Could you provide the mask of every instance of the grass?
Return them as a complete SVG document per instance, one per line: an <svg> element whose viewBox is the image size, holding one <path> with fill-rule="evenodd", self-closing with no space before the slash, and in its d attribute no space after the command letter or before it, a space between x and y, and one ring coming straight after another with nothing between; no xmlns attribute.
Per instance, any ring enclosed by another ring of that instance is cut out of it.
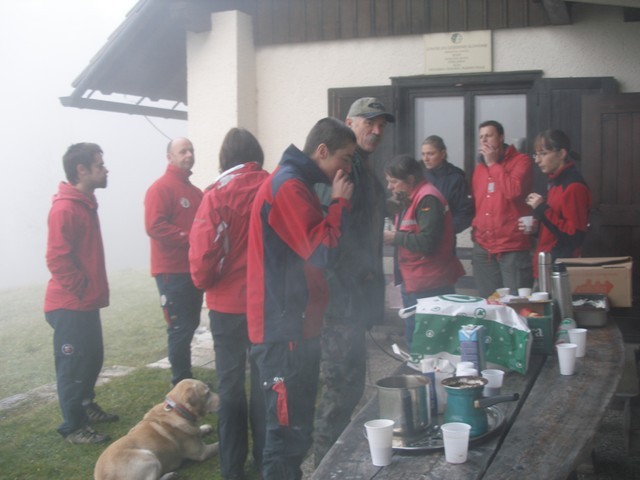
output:
<svg viewBox="0 0 640 480"><path fill-rule="evenodd" d="M43 305L45 286L38 286L0 291L0 379L0 399L28 391L42 385L55 383L55 374L53 362L53 330L44 320ZM127 270L110 275L111 305L101 311L105 350L105 366L119 365L137 367L148 364L166 356L166 328L161 312L158 295L154 280L145 271Z"/></svg>
<svg viewBox="0 0 640 480"><path fill-rule="evenodd" d="M25 406L0 414L0 470L2 479L29 480L55 479L62 478L71 480L92 478L94 464L107 445L72 445L65 443L55 429L61 423L57 402L49 402L44 404ZM97 425L95 429L102 433L108 433L114 440L124 435L133 427L153 405L162 402L167 391L167 371L158 369L140 368L128 375L116 378L97 389L97 399L106 410L118 413L121 417L119 422ZM185 462L179 471L181 479L220 479L218 456L204 462ZM195 376L205 381L214 381L214 371L198 368L193 370ZM210 415L202 422L215 425L215 415ZM216 431L205 439L208 444L216 441ZM248 471L248 479L257 478L252 472Z"/></svg>
<svg viewBox="0 0 640 480"><path fill-rule="evenodd" d="M134 367L134 371L126 376L114 378L104 385L97 387L97 400L105 409L120 414L120 422L98 425L96 429L116 439L126 434L153 405L162 402L168 390L170 373L166 370L143 367L166 356L166 327L162 316L155 282L146 271L124 271L110 275L111 305L101 311L105 350L105 366L120 365ZM39 400L21 403L16 407L0 412L0 478L20 480L65 479L92 479L94 464L107 445L71 445L64 442L55 429L62 422L57 401ZM53 331L46 322L42 310L45 285L0 291L0 370L0 399L34 389L43 385L55 384L52 341ZM180 470L180 479L220 479L218 456L206 462L186 462ZM206 382L215 383L215 371L196 368L193 375ZM203 423L217 424L215 415L210 415ZM216 441L216 432L205 440L211 444ZM248 468L248 480L258 477Z"/></svg>

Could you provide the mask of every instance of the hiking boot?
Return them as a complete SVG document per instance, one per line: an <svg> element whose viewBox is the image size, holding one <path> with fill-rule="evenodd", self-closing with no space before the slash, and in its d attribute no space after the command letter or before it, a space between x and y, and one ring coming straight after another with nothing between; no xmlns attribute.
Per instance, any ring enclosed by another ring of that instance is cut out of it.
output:
<svg viewBox="0 0 640 480"><path fill-rule="evenodd" d="M119 420L119 416L115 414L108 413L102 410L102 409L97 403L93 402L83 407L90 423L97 423L114 422Z"/></svg>
<svg viewBox="0 0 640 480"><path fill-rule="evenodd" d="M100 434L91 428L87 426L85 426L71 433L64 438L66 442L73 444L97 444L106 442L110 440L109 436L104 434Z"/></svg>

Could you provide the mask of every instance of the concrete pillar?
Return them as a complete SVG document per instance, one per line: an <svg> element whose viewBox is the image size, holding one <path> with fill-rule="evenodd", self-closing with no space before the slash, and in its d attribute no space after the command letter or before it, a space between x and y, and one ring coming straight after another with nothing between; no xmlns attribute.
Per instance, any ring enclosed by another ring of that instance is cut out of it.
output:
<svg viewBox="0 0 640 480"><path fill-rule="evenodd" d="M218 154L224 136L231 127L244 127L257 136L257 106L255 49L253 39L252 17L236 10L211 14L211 31L199 33L187 32L188 109L189 113L188 134L194 145L196 152L196 161L192 182L203 189L218 176L219 170Z"/></svg>

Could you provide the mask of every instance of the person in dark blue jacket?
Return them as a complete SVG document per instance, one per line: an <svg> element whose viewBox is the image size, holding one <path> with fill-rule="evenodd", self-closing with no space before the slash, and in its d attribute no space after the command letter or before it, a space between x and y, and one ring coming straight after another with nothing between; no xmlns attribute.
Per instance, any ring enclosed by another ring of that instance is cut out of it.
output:
<svg viewBox="0 0 640 480"><path fill-rule="evenodd" d="M421 149L422 160L426 168L425 177L431 183L441 192L449 204L453 218L454 233L458 234L470 226L474 215L474 205L463 170L447 161L447 151L446 146L442 138L436 135L431 135L423 141Z"/></svg>

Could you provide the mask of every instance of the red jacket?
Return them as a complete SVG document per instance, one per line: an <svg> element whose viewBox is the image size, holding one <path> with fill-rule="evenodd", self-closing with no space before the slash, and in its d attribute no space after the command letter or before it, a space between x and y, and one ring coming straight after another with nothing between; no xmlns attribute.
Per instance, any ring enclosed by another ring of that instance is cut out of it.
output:
<svg viewBox="0 0 640 480"><path fill-rule="evenodd" d="M328 287L322 271L336 253L342 225L348 218L351 206L347 200L340 198L332 202L325 217L318 197L313 189L314 183L327 183L328 179L313 161L292 145L285 152L277 170L266 179L259 189L253 205L250 222L247 267L247 318L250 341L255 344L271 342L294 341L320 336L322 319L328 300Z"/></svg>
<svg viewBox="0 0 640 480"><path fill-rule="evenodd" d="M195 217L189 238L189 257L191 276L195 286L206 291L206 302L209 309L226 313L246 313L246 269L248 232L251 207L257 190L268 174L255 161L234 167L223 173L207 190Z"/></svg>
<svg viewBox="0 0 640 480"><path fill-rule="evenodd" d="M445 199L439 191L430 183L424 182L411 193L409 206L404 213L401 219L399 232L419 233L419 228L416 210L421 200L428 195L435 196L444 208L444 227L440 241L435 250L429 256L421 252L415 252L401 246L397 247L398 266L400 270L405 289L409 293L416 293L441 287L454 286L457 280L465 273L461 263L454 253L454 237L452 215Z"/></svg>
<svg viewBox="0 0 640 480"><path fill-rule="evenodd" d="M191 184L188 179L192 172L178 168L172 165L168 165L165 174L152 184L146 193L144 202L145 208L145 229L151 240L151 272L152 276L165 273L189 273L189 261L188 257L189 243L189 233L197 210L199 206L203 195L200 189Z"/></svg>
<svg viewBox="0 0 640 480"><path fill-rule="evenodd" d="M95 196L87 196L72 185L62 182L59 186L59 192L54 196L48 219L48 235L46 259L51 276L46 289L44 311L48 312L59 309L82 311L89 311L109 306L109 290L105 265L104 251L97 211L98 206Z"/></svg>
<svg viewBox="0 0 640 480"><path fill-rule="evenodd" d="M484 163L477 164L472 177L472 189L475 203L476 211L472 224L473 230L473 240L491 254L531 250L531 236L525 234L518 229L518 221L519 217L531 214L531 209L525 202L526 197L533 189L533 177L532 162L528 156L519 152L512 146L508 146L503 160L489 167Z"/></svg>
<svg viewBox="0 0 640 480"><path fill-rule="evenodd" d="M546 201L534 209L533 215L539 222L539 235L538 244L534 258L534 276L538 278L538 252L550 252L552 261L558 258L568 258L580 256L581 248L585 238L592 201L590 191L573 162L568 164L555 174L549 176L549 188Z"/></svg>

